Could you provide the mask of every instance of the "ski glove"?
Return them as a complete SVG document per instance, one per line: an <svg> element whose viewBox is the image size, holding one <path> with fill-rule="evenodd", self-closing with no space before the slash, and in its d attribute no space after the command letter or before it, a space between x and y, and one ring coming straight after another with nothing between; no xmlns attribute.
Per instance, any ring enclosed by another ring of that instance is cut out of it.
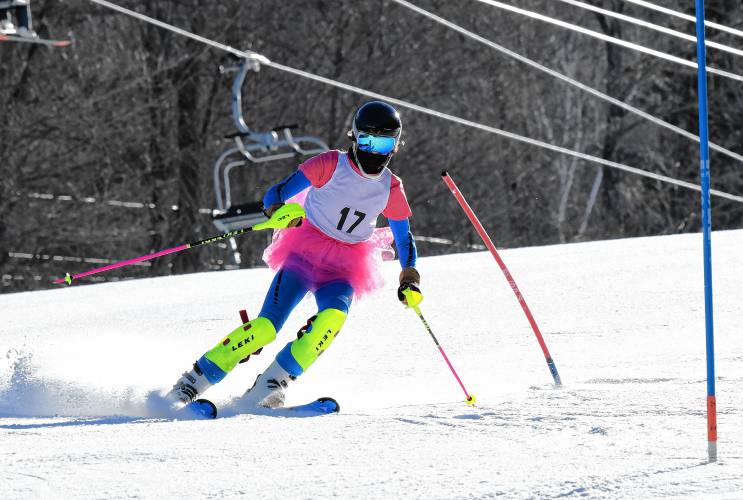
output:
<svg viewBox="0 0 743 500"><path fill-rule="evenodd" d="M413 267L404 267L400 274L400 285L397 291L398 299L404 304L410 307L416 307L422 302L423 298L419 287L420 285L420 276L417 270ZM405 290L409 293L404 294Z"/></svg>
<svg viewBox="0 0 743 500"><path fill-rule="evenodd" d="M285 205L284 203L276 203L263 210L264 214L270 219L278 209ZM303 218L299 217L294 219L288 223L287 227L297 227L301 225Z"/></svg>

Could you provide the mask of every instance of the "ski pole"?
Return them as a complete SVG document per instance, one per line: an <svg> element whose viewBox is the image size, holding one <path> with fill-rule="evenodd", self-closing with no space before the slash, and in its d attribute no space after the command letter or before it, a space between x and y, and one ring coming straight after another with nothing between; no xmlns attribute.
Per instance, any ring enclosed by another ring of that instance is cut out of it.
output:
<svg viewBox="0 0 743 500"><path fill-rule="evenodd" d="M266 229L283 229L289 227L292 221L305 216L305 212L301 205L294 203L282 205L267 221L260 223L248 228L240 229L205 239L181 245L131 259L126 260L77 274L73 275L66 273L65 277L54 280L55 284L66 283L71 286L73 280L88 276L123 267L175 253L188 249L209 244L229 238L239 236L248 232Z"/></svg>
<svg viewBox="0 0 743 500"><path fill-rule="evenodd" d="M542 350L556 386L561 387L562 383L556 367L537 324L529 308L514 279L496 249L491 239L456 185L447 172L443 171L441 175L443 179L473 225L487 247L497 262L523 310Z"/></svg>
<svg viewBox="0 0 743 500"><path fill-rule="evenodd" d="M424 325L426 329L436 345L448 366L465 394L466 398L465 402L471 406L475 404L476 400L475 395L468 392L445 352L443 348L439 343L427 321L422 314L419 306L409 306L408 307L414 310ZM402 291L409 303L411 303L410 290L404 290Z"/></svg>

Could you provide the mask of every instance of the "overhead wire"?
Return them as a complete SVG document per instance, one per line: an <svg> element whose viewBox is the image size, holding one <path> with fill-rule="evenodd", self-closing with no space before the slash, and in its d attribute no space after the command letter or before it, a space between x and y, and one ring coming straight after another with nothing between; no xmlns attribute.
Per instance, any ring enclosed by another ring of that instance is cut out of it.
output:
<svg viewBox="0 0 743 500"><path fill-rule="evenodd" d="M700 186L689 182L678 180L673 178L579 152L483 124L428 108L406 101L363 89L311 73L271 61L264 65L292 74L375 99L386 101L393 104L425 114L504 137L599 164L679 186L701 192ZM717 190L709 191L716 196L743 203L743 196L739 196ZM90 0L96 2L102 0Z"/></svg>
<svg viewBox="0 0 743 500"><path fill-rule="evenodd" d="M113 207L139 209L160 209L175 212L179 211L180 207L176 205L167 206L163 205L159 205L149 202L140 202L113 200L104 200L89 196L79 197L68 195L57 195L50 193L44 193L33 192L29 193L24 193L26 197L32 199L66 202L77 202L87 204L104 204ZM213 209L203 208L198 208L197 211L202 214L211 214ZM20 193L16 193L17 196L24 196Z"/></svg>
<svg viewBox="0 0 743 500"><path fill-rule="evenodd" d="M656 31L660 32L667 35L686 40L692 43L696 44L696 36L672 29L634 17L599 7L577 0L557 0L559 1L583 9L590 11ZM705 46L733 54L739 56L743 56L743 50L737 49L733 47L712 41L706 40Z"/></svg>
<svg viewBox="0 0 743 500"><path fill-rule="evenodd" d="M427 17L432 20L494 49L504 54L567 83L611 104L619 107L698 143L700 138L696 135L615 98L565 75L555 70L549 68L531 59L521 55L496 43L405 0L391 0L408 9ZM743 155L734 152L710 142L710 148L740 162L743 162Z"/></svg>
<svg viewBox="0 0 743 500"><path fill-rule="evenodd" d="M419 105L347 84L325 77L275 62L262 55L252 51L242 51L198 35L104 0L90 0L90 1L163 28L186 37L199 41L241 57L254 59L264 65L284 72L361 95L375 99L383 100L393 104L425 114L514 140L602 165L692 190L701 191L701 187L695 184L579 152L534 139L428 108ZM711 194L733 201L743 203L743 197L717 190L710 190Z"/></svg>
<svg viewBox="0 0 743 500"><path fill-rule="evenodd" d="M494 0L476 0L494 7L548 23L595 38L649 55L687 67L697 70L698 66L697 63L686 59L617 38L570 23L555 19L529 10L523 9ZM743 76L730 72L716 68L707 66L707 71L712 74L738 81L743 83Z"/></svg>
<svg viewBox="0 0 743 500"><path fill-rule="evenodd" d="M644 0L623 0L623 1L644 7L645 8L659 12L692 22L696 24L696 17L687 14L654 4ZM710 28L725 32L739 37L743 37L743 31L720 24L705 20L705 28Z"/></svg>
<svg viewBox="0 0 743 500"><path fill-rule="evenodd" d="M8 257L12 258L21 259L40 260L60 262L90 263L95 264L107 264L117 262L114 260L105 258L83 257L64 256L58 255L34 253L22 252L11 252L7 252ZM143 267L151 267L152 263L148 262L139 262L132 265Z"/></svg>

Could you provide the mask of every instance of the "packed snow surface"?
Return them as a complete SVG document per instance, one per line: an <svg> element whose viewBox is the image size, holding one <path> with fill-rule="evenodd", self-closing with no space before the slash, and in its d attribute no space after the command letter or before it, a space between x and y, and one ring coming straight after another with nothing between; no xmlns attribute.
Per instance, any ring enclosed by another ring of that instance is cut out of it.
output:
<svg viewBox="0 0 743 500"><path fill-rule="evenodd" d="M421 259L423 312L468 389L477 395L477 405L471 408L416 314L398 304L395 293L398 262L384 263L388 285L375 296L355 304L340 336L318 362L290 388L287 404L301 404L326 395L338 399L342 414L310 418L241 415L209 421L164 420L148 416L144 400L149 391L168 388L193 361L239 324L239 308L256 315L272 275L265 269L185 275L0 296L0 498L215 498L243 496L255 498L386 498L697 497L740 498L743 493L743 318L743 231L714 232L713 251L720 462L706 465L706 378L701 236L697 234L519 249L501 252L540 325L565 386L555 389L542 353L512 291L489 253L473 253ZM315 309L309 296L290 318L279 339L205 395L220 405L241 394Z"/></svg>

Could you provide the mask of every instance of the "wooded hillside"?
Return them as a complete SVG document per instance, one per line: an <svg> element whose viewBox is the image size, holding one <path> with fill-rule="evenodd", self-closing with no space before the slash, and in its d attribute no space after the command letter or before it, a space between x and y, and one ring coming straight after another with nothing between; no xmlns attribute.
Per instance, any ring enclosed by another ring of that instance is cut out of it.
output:
<svg viewBox="0 0 743 500"><path fill-rule="evenodd" d="M221 75L217 67L234 63L225 53L84 0L33 0L34 28L44 37L74 36L74 46L62 50L27 44L0 43L0 261L3 292L50 288L52 278L218 234L207 212L215 206L211 169L216 159L232 142L222 137L235 130L230 114L230 75ZM699 183L697 144L537 71L389 1L328 0L225 0L220 2L139 0L120 4L235 48L257 51L271 60L498 128L690 182ZM466 251L480 241L440 179L440 170L449 170L500 248L700 230L698 193L561 155L401 108L405 145L390 166L402 177L414 212L413 233L448 240L453 244L418 242L421 255ZM506 47L691 132L698 133L695 71L471 0L415 0L416 4ZM243 96L246 121L253 130L268 130L280 124L298 123L299 133L319 136L333 148L345 149L351 114L366 98L265 67L247 76ZM550 0L506 0L512 4L695 61L695 44ZM743 83L710 76L710 139L726 148L743 153ZM213 245L101 276L108 279L220 269L231 262L226 246ZM237 168L232 177L234 202L257 201L272 183L296 168L296 159ZM743 165L722 154L711 154L712 188L743 196ZM694 25L617 0L587 0L592 4L693 34ZM707 19L742 29L743 9L739 0L707 0ZM743 204L712 197L714 229L743 227ZM256 234L238 239L245 267L258 265L267 236ZM710 49L708 64L742 74L741 57ZM709 39L743 49L743 39L709 29ZM694 2L655 1L666 6L693 14Z"/></svg>

